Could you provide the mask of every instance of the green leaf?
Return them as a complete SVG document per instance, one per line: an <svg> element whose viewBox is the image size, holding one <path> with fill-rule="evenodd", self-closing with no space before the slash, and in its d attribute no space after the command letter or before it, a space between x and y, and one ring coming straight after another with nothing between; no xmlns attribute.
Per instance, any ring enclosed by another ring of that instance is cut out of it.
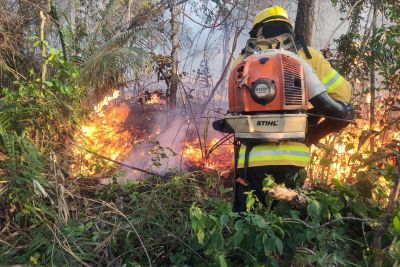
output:
<svg viewBox="0 0 400 267"><path fill-rule="evenodd" d="M276 185L276 184L273 178L271 177L273 176L268 175L263 181L263 191L267 191L269 190Z"/></svg>
<svg viewBox="0 0 400 267"><path fill-rule="evenodd" d="M59 50L55 48L50 48L49 50L49 54L52 55L58 55L59 54Z"/></svg>
<svg viewBox="0 0 400 267"><path fill-rule="evenodd" d="M211 232L211 241L210 243L211 247L218 250L223 248L224 242L224 241L221 230L219 227L215 227Z"/></svg>
<svg viewBox="0 0 400 267"><path fill-rule="evenodd" d="M223 214L220 219L220 224L222 227L226 225L229 221L230 218L229 217L227 214Z"/></svg>
<svg viewBox="0 0 400 267"><path fill-rule="evenodd" d="M52 85L54 84L50 81L43 81L43 83L50 87L54 86Z"/></svg>
<svg viewBox="0 0 400 267"><path fill-rule="evenodd" d="M200 208L193 206L192 206L190 210L190 214L191 216L196 218L200 220L203 218L202 212Z"/></svg>
<svg viewBox="0 0 400 267"><path fill-rule="evenodd" d="M221 195L225 194L229 192L232 192L233 190L233 188L231 187L225 188L221 186L219 190Z"/></svg>
<svg viewBox="0 0 400 267"><path fill-rule="evenodd" d="M217 257L219 258L219 263L220 267L228 267L227 263L223 254L221 254Z"/></svg>
<svg viewBox="0 0 400 267"><path fill-rule="evenodd" d="M262 237L262 241L264 252L264 253L266 256L270 256L274 248L274 242L275 242L273 237L270 237L266 234L265 233Z"/></svg>
<svg viewBox="0 0 400 267"><path fill-rule="evenodd" d="M283 244L281 240L282 239L280 239L276 237L275 236L275 241L274 243L275 247L280 255L284 254L283 253Z"/></svg>
<svg viewBox="0 0 400 267"><path fill-rule="evenodd" d="M205 234L203 229L201 227L197 232L197 236L196 234L199 243L202 244L204 244L204 240Z"/></svg>
<svg viewBox="0 0 400 267"><path fill-rule="evenodd" d="M308 206L307 209L307 211L309 215L314 222L319 222L320 217L320 213L321 209L320 204L318 201L314 200L312 200Z"/></svg>
<svg viewBox="0 0 400 267"><path fill-rule="evenodd" d="M400 234L400 210L394 218L393 221L394 228L397 233Z"/></svg>
<svg viewBox="0 0 400 267"><path fill-rule="evenodd" d="M240 242L241 243L243 239L243 230L241 229L237 231L233 237L233 240L234 246L239 246Z"/></svg>
<svg viewBox="0 0 400 267"><path fill-rule="evenodd" d="M247 212L250 212L253 207L255 203L255 198L252 194L251 192L250 192L247 197L246 202L246 208Z"/></svg>

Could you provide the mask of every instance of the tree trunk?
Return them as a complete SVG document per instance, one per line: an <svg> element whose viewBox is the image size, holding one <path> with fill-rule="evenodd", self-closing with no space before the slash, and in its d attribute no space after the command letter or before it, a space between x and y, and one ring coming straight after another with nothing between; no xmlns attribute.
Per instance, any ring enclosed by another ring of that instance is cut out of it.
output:
<svg viewBox="0 0 400 267"><path fill-rule="evenodd" d="M58 13L57 8L53 0L51 0L50 3L50 12L51 16L54 21L56 25L57 31L59 36L62 49L63 53L64 60L68 60L66 47L64 35L62 31L62 28L61 21L60 21Z"/></svg>
<svg viewBox="0 0 400 267"><path fill-rule="evenodd" d="M40 37L42 53L42 58L43 62L42 69L41 77L42 85L42 89L45 90L45 84L47 72L47 48L45 36L46 17L43 11L41 9L40 12L41 21L40 32Z"/></svg>
<svg viewBox="0 0 400 267"><path fill-rule="evenodd" d="M179 79L178 72L179 47L179 28L178 15L179 15L177 7L175 0L171 0L170 4L171 20L171 26L172 32L171 36L172 46L171 56L172 60L171 81L169 92L169 103L171 107L176 107L176 98L178 86Z"/></svg>
<svg viewBox="0 0 400 267"><path fill-rule="evenodd" d="M221 75L224 73L225 67L228 60L229 52L229 44L230 38L229 33L229 26L227 22L226 21L223 25L223 59L221 67ZM222 91L226 91L227 87L227 80L225 77L224 80L221 86L222 90Z"/></svg>
<svg viewBox="0 0 400 267"><path fill-rule="evenodd" d="M369 127L370 131L373 131L374 126L375 122L375 102L376 82L375 67L374 60L375 62L374 56L374 52L372 48L371 52L370 77L370 116ZM372 27L372 35L373 37L376 33L376 22L377 10L375 6L374 9L374 15L371 27ZM372 156L375 150L375 136L376 135L372 134L370 140L370 152Z"/></svg>
<svg viewBox="0 0 400 267"><path fill-rule="evenodd" d="M391 224L393 220L394 213L399 196L400 188L400 159L399 156L396 160L397 170L397 174L394 180L394 184L392 190L390 194L388 203L385 215L382 219L381 225L374 230L373 235L372 247L375 253L374 267L379 267L383 266L384 258L381 253L382 247L382 236Z"/></svg>
<svg viewBox="0 0 400 267"><path fill-rule="evenodd" d="M314 17L315 4L315 0L299 0L298 3L297 13L296 17L295 26L295 34L297 39L299 39L303 38L305 42L306 45L310 46L312 41L312 36Z"/></svg>

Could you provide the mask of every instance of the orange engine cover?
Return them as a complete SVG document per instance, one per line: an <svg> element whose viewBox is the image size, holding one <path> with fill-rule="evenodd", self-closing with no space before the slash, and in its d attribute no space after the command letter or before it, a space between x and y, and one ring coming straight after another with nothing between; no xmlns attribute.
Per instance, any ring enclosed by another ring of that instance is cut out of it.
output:
<svg viewBox="0 0 400 267"><path fill-rule="evenodd" d="M248 57L232 71L229 80L229 112L234 113L241 113L281 111L302 111L307 109L307 93L303 68L295 58L279 52L279 50L268 50L268 52L252 55Z"/></svg>

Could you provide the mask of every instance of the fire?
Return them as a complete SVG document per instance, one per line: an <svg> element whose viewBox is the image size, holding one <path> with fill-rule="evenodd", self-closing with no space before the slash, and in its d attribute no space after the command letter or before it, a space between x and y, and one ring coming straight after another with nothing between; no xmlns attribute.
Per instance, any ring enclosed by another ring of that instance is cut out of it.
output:
<svg viewBox="0 0 400 267"><path fill-rule="evenodd" d="M355 125L348 126L345 130L337 134L331 135L320 142L324 145L320 147L312 147L311 152L313 159L309 169L309 175L312 179L324 181L330 183L332 179L338 179L342 181L351 183L357 180L356 174L365 171L369 173L374 173L369 170L368 164L362 164L371 157L371 148L370 144L373 139L374 143L374 152L384 149L385 145L390 143L399 138L399 133L396 127L388 127L386 122L392 118L396 118L396 113L387 109L389 106L382 104L393 96L382 94L378 94L375 100L375 122L370 126L369 117L369 105L371 101L371 97L367 95L367 101L363 98L354 100L360 106L360 113ZM379 163L375 162L371 163L376 167L375 171L379 173L379 169L384 169L387 164L391 165L391 159L385 159ZM380 174L371 174L370 179L383 186L384 184L378 178Z"/></svg>
<svg viewBox="0 0 400 267"><path fill-rule="evenodd" d="M122 158L132 147L135 141L133 136L128 130L124 130L123 124L128 116L130 111L129 107L126 103L116 104L111 102L119 97L119 91L115 90L111 96L106 96L99 104L95 106L94 111L90 116L89 120L86 124L81 126L81 132L76 134L75 139L77 146L73 152L74 156L81 161L72 165L72 169L75 175L92 175L96 173L101 173L102 168L111 166L113 163L106 161L99 161L96 155L87 151L88 150L114 160Z"/></svg>
<svg viewBox="0 0 400 267"><path fill-rule="evenodd" d="M153 94L152 94L150 99L146 101L146 104L166 104L166 101L163 99L161 99L160 95L155 93Z"/></svg>
<svg viewBox="0 0 400 267"><path fill-rule="evenodd" d="M194 166L198 168L205 169L221 171L229 171L232 167L231 161L233 153L233 146L230 144L223 144L215 149L210 154L210 149L216 145L219 140L217 138L213 138L206 146L206 149L201 150L200 143L197 139L191 142L186 143L183 149L182 154L187 164Z"/></svg>

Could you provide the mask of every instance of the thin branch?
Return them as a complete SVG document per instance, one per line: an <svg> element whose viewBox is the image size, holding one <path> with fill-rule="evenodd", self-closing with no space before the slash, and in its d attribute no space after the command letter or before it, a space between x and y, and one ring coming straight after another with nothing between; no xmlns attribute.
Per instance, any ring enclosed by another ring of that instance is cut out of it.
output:
<svg viewBox="0 0 400 267"><path fill-rule="evenodd" d="M390 225L392 220L395 207L399 196L400 186L400 159L398 156L396 161L397 169L397 174L394 180L394 185L389 197L389 201L386 210L386 212L382 220L380 227L376 228L373 235L373 239L372 248L375 250L380 250L382 247L382 235L387 229ZM383 258L378 254L375 259L375 266L382 266Z"/></svg>
<svg viewBox="0 0 400 267"><path fill-rule="evenodd" d="M224 23L230 16L233 10L234 10L238 3L238 1L237 0L231 9L230 9L228 13L220 23L216 24L217 20L215 21L214 25L210 26L204 24L194 20L194 19L190 18L192 17L188 15L184 12L182 12L184 16L188 18L191 21L196 24L205 28L212 29L214 29L224 24Z"/></svg>
<svg viewBox="0 0 400 267"><path fill-rule="evenodd" d="M365 223L366 222L376 222L375 220L368 218L347 217L346 217L342 217L330 221L318 226L313 226L304 221L299 219L293 218L284 219L283 222L291 223L291 222L295 223L299 223L310 229L316 230L317 229L323 228L340 221L356 221Z"/></svg>
<svg viewBox="0 0 400 267"><path fill-rule="evenodd" d="M235 34L232 47L232 52L230 53L230 57L228 61L220 78L211 92L203 107L203 109L201 113L204 113L205 109L209 103L210 103L213 98L215 94L215 93L225 79L226 76L229 68L232 62L233 56L233 54L236 49L238 38L243 30L244 28L244 23L243 25L239 30L235 32Z"/></svg>
<svg viewBox="0 0 400 267"><path fill-rule="evenodd" d="M124 167L135 170L141 172L151 175L161 177L165 177L161 175L153 172L136 167L132 166L122 162L115 160L90 150L89 149L76 144L70 140L69 141L70 143L75 146L88 152L89 153L94 155L105 160L109 161Z"/></svg>
<svg viewBox="0 0 400 267"><path fill-rule="evenodd" d="M326 41L325 49L329 49L328 48L333 37L340 28L342 28L343 25L347 20L351 18L353 11L357 5L358 6L362 1L363 3L363 0L358 0L353 4L347 13L346 17L342 20L342 21L333 31L327 42Z"/></svg>

